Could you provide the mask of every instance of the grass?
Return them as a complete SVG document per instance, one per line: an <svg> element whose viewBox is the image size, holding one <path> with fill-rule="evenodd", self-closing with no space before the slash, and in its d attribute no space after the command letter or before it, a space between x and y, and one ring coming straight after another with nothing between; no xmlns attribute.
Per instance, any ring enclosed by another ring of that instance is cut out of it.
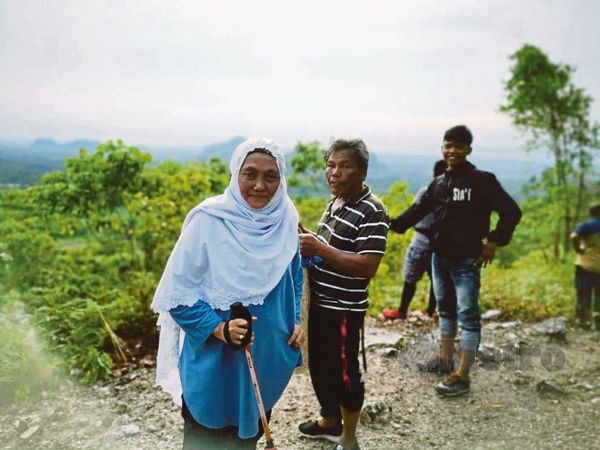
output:
<svg viewBox="0 0 600 450"><path fill-rule="evenodd" d="M29 319L23 308L23 304L14 298L14 293L4 294L0 299L0 405L8 405L14 403L26 403L36 399L44 390L54 387L58 380L55 360L46 350L34 331Z"/></svg>

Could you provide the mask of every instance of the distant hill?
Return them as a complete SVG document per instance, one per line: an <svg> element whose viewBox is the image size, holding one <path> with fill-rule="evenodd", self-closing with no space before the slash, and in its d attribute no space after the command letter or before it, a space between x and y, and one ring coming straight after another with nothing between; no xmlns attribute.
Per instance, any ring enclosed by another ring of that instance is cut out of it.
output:
<svg viewBox="0 0 600 450"><path fill-rule="evenodd" d="M406 181L413 192L424 186L428 185L433 175L433 166L438 157L430 155L397 155L381 154L377 156L378 162L376 166L370 166L367 181L376 191L385 191L394 181ZM474 155L468 159L479 169L493 172L506 190L517 199L521 197L521 187L533 176L539 174L550 164L546 161L541 159L528 159L524 154L518 159L509 159L487 154Z"/></svg>
<svg viewBox="0 0 600 450"><path fill-rule="evenodd" d="M226 141L221 143L217 143L209 145L203 148L200 155L202 159L210 159L216 157L220 158L224 161L229 161L233 152L237 146L246 140L246 137L239 136Z"/></svg>
<svg viewBox="0 0 600 450"><path fill-rule="evenodd" d="M38 182L40 175L49 171L62 169L64 158L71 156L75 156L82 147L92 152L100 142L89 140L81 140L64 143L58 143L50 139L39 139L28 145L20 145L0 143L0 185L30 185ZM367 181L375 191L382 192L387 190L392 183L398 181L406 181L413 192L430 182L434 162L440 156L421 154L378 154L372 153ZM474 152L470 160L481 169L493 171L508 192L518 197L522 185L532 176L540 173L549 163L544 159L534 159L516 151L510 152L488 149L486 151ZM234 150L245 138L240 135L228 140L196 148L150 148L139 146L143 150L152 153L154 162L171 159L181 162L197 160L206 160L217 156L227 162ZM292 157L295 151L291 150L286 153L288 160Z"/></svg>
<svg viewBox="0 0 600 450"><path fill-rule="evenodd" d="M62 169L65 158L77 155L80 149L85 149L92 152L101 142L89 140L80 140L64 143L58 143L52 139L41 138L28 145L0 142L0 185L16 185L25 186L37 183L42 174L50 171ZM154 163L169 159L181 162L210 159L214 157L219 157L225 161L228 161L235 148L244 141L245 137L236 137L226 141L197 148L164 148L150 149L140 145L141 150L152 153Z"/></svg>
<svg viewBox="0 0 600 450"><path fill-rule="evenodd" d="M39 139L28 145L24 145L5 143L0 143L0 185L29 185L37 183L42 174L54 170L60 170L63 166L63 162L66 157L76 155L81 148L93 149L97 146L98 142L86 140L75 141L61 144L49 139Z"/></svg>

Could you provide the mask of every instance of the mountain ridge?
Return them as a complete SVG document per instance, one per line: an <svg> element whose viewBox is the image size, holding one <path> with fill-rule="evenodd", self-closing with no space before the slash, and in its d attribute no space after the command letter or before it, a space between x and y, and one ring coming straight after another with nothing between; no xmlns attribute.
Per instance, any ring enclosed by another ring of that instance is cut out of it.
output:
<svg viewBox="0 0 600 450"><path fill-rule="evenodd" d="M77 155L82 147L92 152L101 142L85 139L60 143L48 138L40 138L27 145L20 145L0 142L0 184L21 185L36 184L42 174L49 171L62 169L65 158ZM377 191L385 191L394 181L406 181L413 192L430 182L433 164L442 155L420 154L393 154L372 152L367 182ZM480 169L494 172L509 192L514 195L519 194L522 185L529 179L550 165L547 160L529 158L523 153L521 158L511 158L509 153L503 151L484 153L474 151L470 159ZM227 162L235 148L247 138L241 136L235 136L229 139L196 148L149 148L145 146L138 146L141 150L152 153L154 163L169 159L173 159L182 163L191 161L206 160L216 157ZM286 150L288 162L296 150Z"/></svg>

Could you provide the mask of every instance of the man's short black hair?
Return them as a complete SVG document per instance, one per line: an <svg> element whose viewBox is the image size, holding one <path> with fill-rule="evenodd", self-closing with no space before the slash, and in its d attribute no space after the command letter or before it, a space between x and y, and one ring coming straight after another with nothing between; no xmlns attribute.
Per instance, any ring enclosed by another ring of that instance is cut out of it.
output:
<svg viewBox="0 0 600 450"><path fill-rule="evenodd" d="M590 216L593 217L600 217L600 203L598 203L593 205L592 205L589 210Z"/></svg>
<svg viewBox="0 0 600 450"><path fill-rule="evenodd" d="M473 140L473 136L470 130L467 126L463 125L457 125L447 130L444 134L443 140L446 141L459 143L466 144L470 146Z"/></svg>
<svg viewBox="0 0 600 450"><path fill-rule="evenodd" d="M359 139L337 139L332 141L328 149L324 152L324 158L326 163L331 155L337 151L346 150L350 151L353 155L357 164L358 169L362 172L362 174L366 177L368 169L369 153L363 140Z"/></svg>
<svg viewBox="0 0 600 450"><path fill-rule="evenodd" d="M436 177L440 175L445 171L447 167L446 162L442 159L437 161L436 161L434 165L433 170L434 177Z"/></svg>

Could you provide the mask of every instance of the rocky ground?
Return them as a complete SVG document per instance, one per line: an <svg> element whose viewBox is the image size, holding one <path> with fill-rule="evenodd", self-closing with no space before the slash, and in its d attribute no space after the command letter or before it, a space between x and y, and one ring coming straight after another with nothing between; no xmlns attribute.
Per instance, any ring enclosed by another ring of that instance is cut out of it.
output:
<svg viewBox="0 0 600 450"><path fill-rule="evenodd" d="M416 362L428 357L435 348L433 323L416 317L404 322L386 323L372 319L367 323L366 332L368 367L366 378L367 402L360 427L360 442L363 449L441 448L462 449L518 448L587 449L600 447L600 338L598 334L568 327L560 318L539 324L501 321L501 314L488 313L490 320L485 321L479 364L473 375L471 392L463 397L448 399L438 397L431 387L442 377L417 372ZM109 381L91 386L81 386L66 379L56 392L47 392L37 403L3 410L0 419L0 449L137 449L180 449L182 439L182 421L177 407L153 385L154 361L147 357ZM318 409L306 369L299 369L273 412L272 430L278 449L329 449L333 445L327 441L309 440L298 435L297 423L315 417Z"/></svg>

